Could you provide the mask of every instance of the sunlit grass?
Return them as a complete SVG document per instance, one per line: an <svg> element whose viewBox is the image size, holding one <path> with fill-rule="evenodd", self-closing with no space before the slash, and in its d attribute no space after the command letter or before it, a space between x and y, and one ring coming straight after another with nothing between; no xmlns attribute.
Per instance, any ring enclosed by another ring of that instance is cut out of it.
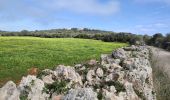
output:
<svg viewBox="0 0 170 100"><path fill-rule="evenodd" d="M69 65L73 65L76 63L80 63L86 61L90 59L97 59L99 60L101 54L104 53L111 53L112 50L123 46L124 46L128 45L124 43L108 43L100 41L94 40L84 39L64 38L46 38L26 37L0 37L0 83L2 84L8 80L12 80L11 79L15 81L20 79L23 75L26 75L28 69L32 67L36 67L42 70L42 69L55 67L55 66L60 64Z"/></svg>

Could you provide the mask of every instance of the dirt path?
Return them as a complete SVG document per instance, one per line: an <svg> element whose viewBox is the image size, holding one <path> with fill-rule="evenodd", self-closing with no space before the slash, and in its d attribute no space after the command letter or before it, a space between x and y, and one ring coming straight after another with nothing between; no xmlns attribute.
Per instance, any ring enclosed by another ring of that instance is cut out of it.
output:
<svg viewBox="0 0 170 100"><path fill-rule="evenodd" d="M170 99L170 52L168 52L164 50L152 47L151 48L153 53L152 60L153 77L153 81L155 89L156 94L157 96L157 100L170 100L169 97Z"/></svg>
<svg viewBox="0 0 170 100"><path fill-rule="evenodd" d="M157 63L154 65L157 65L152 67L157 67L155 68L160 67L158 68L163 70L162 71L166 73L169 77L170 79L170 52L157 48L152 47L153 57L154 63Z"/></svg>

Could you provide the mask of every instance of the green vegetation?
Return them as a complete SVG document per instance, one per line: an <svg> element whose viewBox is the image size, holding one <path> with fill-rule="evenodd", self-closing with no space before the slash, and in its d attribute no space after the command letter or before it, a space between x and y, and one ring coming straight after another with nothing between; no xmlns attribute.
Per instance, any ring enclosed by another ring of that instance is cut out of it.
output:
<svg viewBox="0 0 170 100"><path fill-rule="evenodd" d="M125 87L124 86L124 85L117 81L109 81L105 83L109 86L115 86L115 87L117 91L117 93L126 91Z"/></svg>
<svg viewBox="0 0 170 100"><path fill-rule="evenodd" d="M53 93L62 94L69 90L69 88L67 86L67 82L62 80L61 81L57 81L51 84L46 84L46 85L43 91L47 93L48 94L50 94L50 98L51 97Z"/></svg>
<svg viewBox="0 0 170 100"><path fill-rule="evenodd" d="M120 42L133 44L137 41L143 40L142 39L142 35L138 35L126 32L115 32L99 30L84 28L85 29L72 28L70 29L59 29L43 30L29 31L25 30L18 32L14 32L0 31L0 36L31 36L35 37L52 38L77 38L90 39L101 40L107 42Z"/></svg>
<svg viewBox="0 0 170 100"><path fill-rule="evenodd" d="M124 46L128 45L124 43L108 43L100 41L94 40L84 39L64 38L48 38L28 37L0 37L0 82L1 86L5 82L9 80L17 81L21 79L22 76L27 74L27 70L32 67L36 67L40 69L41 70L47 68L52 68L59 64L72 65L86 61L91 59L95 59L99 60L101 54L104 53L111 53L112 50L123 46Z"/></svg>
<svg viewBox="0 0 170 100"><path fill-rule="evenodd" d="M31 36L35 37L52 38L77 38L90 39L101 40L105 42L117 42L128 43L132 45L137 44L142 44L142 46L145 42L145 44L154 46L162 48L170 51L170 33L167 33L166 36L162 35L161 33L157 33L152 36L146 35L139 35L127 32L118 32L106 31L93 29L83 28L85 29L72 28L70 29L59 29L43 30L39 30L31 31L23 30L19 32L3 31L0 30L0 36Z"/></svg>
<svg viewBox="0 0 170 100"><path fill-rule="evenodd" d="M145 39L146 43L149 45L150 45L161 48L165 49L170 51L170 32L169 34L165 34L167 35L165 36L160 33L157 33L155 34L150 38Z"/></svg>

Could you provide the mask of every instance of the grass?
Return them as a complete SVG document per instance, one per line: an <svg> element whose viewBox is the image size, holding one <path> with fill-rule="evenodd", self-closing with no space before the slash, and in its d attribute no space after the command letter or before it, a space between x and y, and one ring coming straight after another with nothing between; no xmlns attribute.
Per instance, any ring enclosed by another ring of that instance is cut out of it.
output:
<svg viewBox="0 0 170 100"><path fill-rule="evenodd" d="M94 40L84 39L64 38L47 38L27 37L0 37L0 83L1 85L5 83L6 81L11 80L15 81L20 80L22 76L27 74L27 69L31 68L32 67L36 67L40 69L41 70L47 68L52 68L60 64L68 65L72 65L86 61L91 59L95 59L99 60L101 54L104 53L111 53L112 50L123 46L127 46L127 44L123 43L108 43L100 41Z"/></svg>

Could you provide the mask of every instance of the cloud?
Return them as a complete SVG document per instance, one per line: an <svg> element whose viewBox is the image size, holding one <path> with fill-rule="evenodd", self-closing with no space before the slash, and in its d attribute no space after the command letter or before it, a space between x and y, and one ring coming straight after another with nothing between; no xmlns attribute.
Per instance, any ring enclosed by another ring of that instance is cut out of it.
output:
<svg viewBox="0 0 170 100"><path fill-rule="evenodd" d="M119 11L120 7L118 0L109 0L100 2L102 1L100 0L0 0L0 15L1 23L11 23L21 21L29 21L37 23L44 25L48 25L50 23L58 23L65 20L70 20L74 17L66 16L68 15L77 14L81 14L87 16L87 15L102 16L109 16L114 14ZM70 18L70 19L67 18L71 17Z"/></svg>
<svg viewBox="0 0 170 100"><path fill-rule="evenodd" d="M135 2L142 3L156 3L154 2L161 3L170 4L170 0L134 0Z"/></svg>
<svg viewBox="0 0 170 100"><path fill-rule="evenodd" d="M68 11L76 13L86 14L101 15L108 15L113 14L119 11L120 7L120 5L118 1L116 0L108 0L104 2L101 2L101 0L0 0L0 12L4 12L9 13L13 12L17 13L30 15L32 16L37 15L35 16L40 15L43 13L47 13L56 11L65 12L63 11Z"/></svg>
<svg viewBox="0 0 170 100"><path fill-rule="evenodd" d="M152 24L140 25L136 25L135 28L135 30L138 30L139 32L146 33L154 33L158 31L159 30L165 29L169 27L169 25L164 23L154 23Z"/></svg>
<svg viewBox="0 0 170 100"><path fill-rule="evenodd" d="M103 3L102 4L100 0L50 0L50 2L46 0L43 0L43 2L47 8L50 8L54 10L65 10L70 11L76 13L86 14L101 15L108 15L113 14L119 11L120 7L120 5L118 1L116 0L109 0L108 2L108 0Z"/></svg>

